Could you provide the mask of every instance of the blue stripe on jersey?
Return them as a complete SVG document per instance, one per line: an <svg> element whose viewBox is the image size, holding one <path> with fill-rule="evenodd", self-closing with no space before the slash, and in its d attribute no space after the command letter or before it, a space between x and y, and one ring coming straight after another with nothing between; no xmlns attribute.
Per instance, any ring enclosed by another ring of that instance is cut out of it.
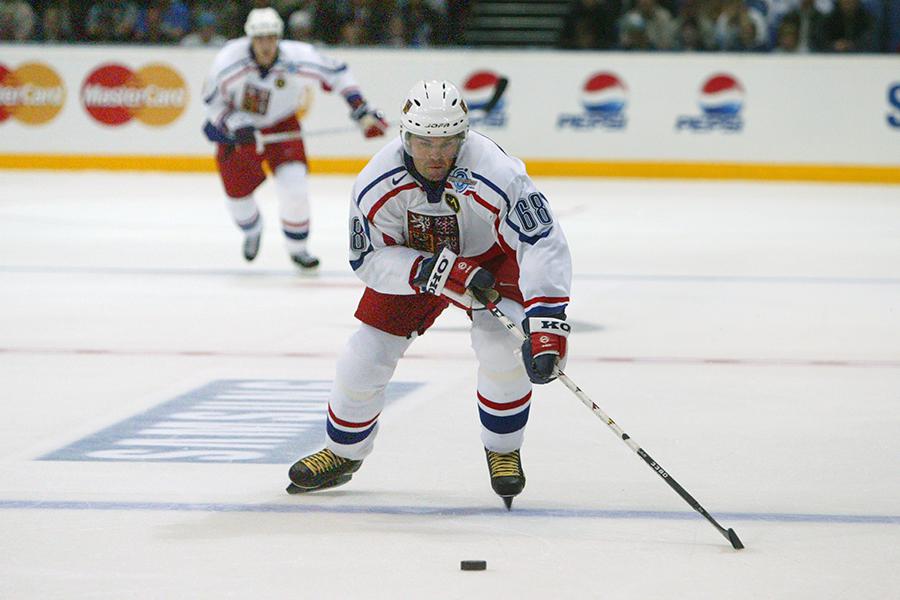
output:
<svg viewBox="0 0 900 600"><path fill-rule="evenodd" d="M355 444L361 442L372 433L377 423L360 432L349 432L341 430L333 426L329 419L326 424L327 434L330 439L338 444L349 445Z"/></svg>
<svg viewBox="0 0 900 600"><path fill-rule="evenodd" d="M360 254L359 258L355 260L351 260L350 263L351 269L354 271L358 270L362 265L367 255L374 251L374 247L370 244L368 248L364 252Z"/></svg>
<svg viewBox="0 0 900 600"><path fill-rule="evenodd" d="M483 182L502 198L506 203L509 209L509 199L507 195L495 184L489 180L485 177L477 173L472 172L472 176L479 180Z"/></svg>
<svg viewBox="0 0 900 600"><path fill-rule="evenodd" d="M295 61L291 62L285 61L278 61L290 72L297 72L305 68L307 68L333 74L341 73L347 69L346 63L344 63L335 68L330 68L320 64L309 62L301 62Z"/></svg>
<svg viewBox="0 0 900 600"><path fill-rule="evenodd" d="M524 234L514 222L509 219L509 216L512 212L512 208L508 197L497 185L478 173L472 172L472 176L476 179L484 183L504 200L507 210L507 216L505 220L508 225L516 232L521 241L533 245L550 234L553 228L552 225L540 234L535 236L529 236Z"/></svg>
<svg viewBox="0 0 900 600"><path fill-rule="evenodd" d="M515 432L525 427L528 420L530 404L525 409L518 413L509 416L499 417L491 414L485 411L479 406L479 414L482 425L490 431L496 434L505 434Z"/></svg>
<svg viewBox="0 0 900 600"><path fill-rule="evenodd" d="M379 176L362 190L356 200L357 207L360 207L363 196L379 183L385 179L401 171L406 170L405 166L401 166L384 173ZM362 211L365 215L365 211Z"/></svg>
<svg viewBox="0 0 900 600"><path fill-rule="evenodd" d="M252 57L245 57L231 64L221 71L219 73L216 78L216 82L210 95L204 98L204 103L209 104L218 90L218 86L221 81L231 74L228 72L238 68L242 68L253 61Z"/></svg>

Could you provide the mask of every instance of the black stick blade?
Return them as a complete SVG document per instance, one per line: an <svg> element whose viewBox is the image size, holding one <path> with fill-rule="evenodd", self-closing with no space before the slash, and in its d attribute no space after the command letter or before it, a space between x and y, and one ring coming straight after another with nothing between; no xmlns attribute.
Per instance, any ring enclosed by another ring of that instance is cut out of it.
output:
<svg viewBox="0 0 900 600"><path fill-rule="evenodd" d="M728 538L733 548L737 550L744 549L744 546L733 529L729 528L727 531Z"/></svg>

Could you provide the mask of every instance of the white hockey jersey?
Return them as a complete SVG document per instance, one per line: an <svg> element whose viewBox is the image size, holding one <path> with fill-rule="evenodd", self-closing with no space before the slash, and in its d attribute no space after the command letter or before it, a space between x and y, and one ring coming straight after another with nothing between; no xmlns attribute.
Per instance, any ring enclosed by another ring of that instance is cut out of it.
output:
<svg viewBox="0 0 900 600"><path fill-rule="evenodd" d="M417 258L430 255L446 246L461 256L473 258L491 255L491 250L502 251L517 261L519 268L519 284L528 314L533 316L564 310L569 301L571 281L571 259L566 239L545 198L530 179L521 161L508 155L488 137L471 131L442 190L432 194L431 202L425 189L407 170L402 143L399 137L376 154L359 175L354 186L350 210L350 263L357 276L370 288L385 294L405 295L417 293L410 283L412 269Z"/></svg>
<svg viewBox="0 0 900 600"><path fill-rule="evenodd" d="M277 58L269 69L261 70L252 57L250 39L245 37L231 41L221 49L214 60L204 88L204 100L207 106L208 120L218 129L231 131L250 125L260 129L274 125L295 113L308 102L309 87L318 83L327 93L336 90L346 99L359 94L358 86L346 64L324 56L310 44L297 41L279 40Z"/></svg>

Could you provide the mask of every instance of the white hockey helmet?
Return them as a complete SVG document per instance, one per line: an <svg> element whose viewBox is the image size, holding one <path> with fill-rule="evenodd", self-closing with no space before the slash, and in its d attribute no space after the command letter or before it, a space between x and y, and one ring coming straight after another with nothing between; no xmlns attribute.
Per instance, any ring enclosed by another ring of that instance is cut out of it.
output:
<svg viewBox="0 0 900 600"><path fill-rule="evenodd" d="M273 8L267 7L265 8L257 8L250 11L244 26L244 30L247 36L251 38L261 36L265 36L274 35L279 37L283 36L284 23L277 11Z"/></svg>
<svg viewBox="0 0 900 600"><path fill-rule="evenodd" d="M426 137L448 137L461 135L461 144L465 139L469 126L468 108L457 87L451 81L418 81L408 93L401 112L400 127L404 147L410 155L409 136L414 135Z"/></svg>

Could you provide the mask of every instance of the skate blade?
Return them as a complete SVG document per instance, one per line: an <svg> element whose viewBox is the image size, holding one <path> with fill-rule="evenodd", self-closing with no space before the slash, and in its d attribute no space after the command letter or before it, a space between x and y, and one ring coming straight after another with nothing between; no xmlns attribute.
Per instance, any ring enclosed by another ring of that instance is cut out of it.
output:
<svg viewBox="0 0 900 600"><path fill-rule="evenodd" d="M301 494L324 490L336 487L348 483L352 478L352 474L344 474L333 481L318 487L312 488L302 488L290 482L285 491L290 494Z"/></svg>
<svg viewBox="0 0 900 600"><path fill-rule="evenodd" d="M501 496L507 510L510 511L511 509L514 496Z"/></svg>

